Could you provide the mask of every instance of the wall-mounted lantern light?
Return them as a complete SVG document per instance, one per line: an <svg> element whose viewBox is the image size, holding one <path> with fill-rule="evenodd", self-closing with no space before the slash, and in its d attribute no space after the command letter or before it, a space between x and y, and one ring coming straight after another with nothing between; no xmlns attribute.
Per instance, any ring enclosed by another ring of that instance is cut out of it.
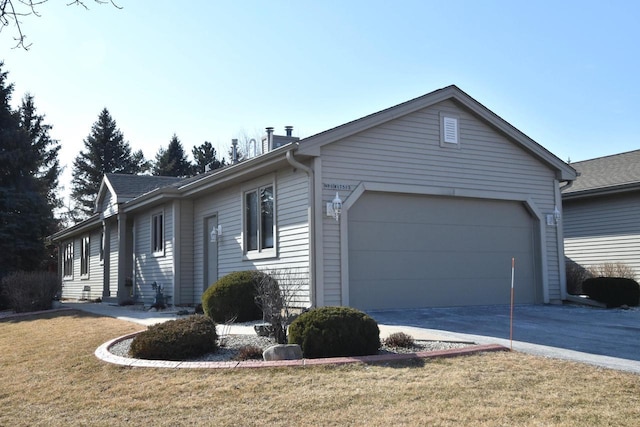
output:
<svg viewBox="0 0 640 427"><path fill-rule="evenodd" d="M336 195L332 202L328 202L326 206L327 208L327 216L330 216L339 221L340 216L342 211L342 201L339 196L338 192L336 192Z"/></svg>
<svg viewBox="0 0 640 427"><path fill-rule="evenodd" d="M213 226L211 231L210 234L210 242L217 242L222 235L223 235L222 231L222 227L223 226L219 225L217 227Z"/></svg>
<svg viewBox="0 0 640 427"><path fill-rule="evenodd" d="M546 221L548 226L556 226L560 221L561 217L560 212L557 206L555 206L552 214L547 214L546 217Z"/></svg>

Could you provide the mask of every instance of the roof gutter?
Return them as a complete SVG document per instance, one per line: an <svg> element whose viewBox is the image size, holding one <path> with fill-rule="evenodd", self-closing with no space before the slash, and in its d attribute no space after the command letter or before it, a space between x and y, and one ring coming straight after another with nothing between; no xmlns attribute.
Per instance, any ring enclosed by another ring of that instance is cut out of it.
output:
<svg viewBox="0 0 640 427"><path fill-rule="evenodd" d="M315 175L313 169L299 162L294 156L294 151L299 144L297 142L295 146L290 148L286 153L286 158L290 165L305 172L309 178L308 182L309 188L308 194L309 194L308 216L309 230L309 247L310 281L310 302L312 307L315 307L317 299L316 294L316 271L315 246L315 232L316 228L315 219Z"/></svg>

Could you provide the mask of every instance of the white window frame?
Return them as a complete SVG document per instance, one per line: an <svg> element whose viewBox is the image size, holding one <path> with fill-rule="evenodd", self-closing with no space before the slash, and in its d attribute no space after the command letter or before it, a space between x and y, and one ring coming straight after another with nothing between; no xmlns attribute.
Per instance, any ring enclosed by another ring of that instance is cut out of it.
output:
<svg viewBox="0 0 640 427"><path fill-rule="evenodd" d="M150 239L151 251L154 256L164 256L166 243L165 242L165 218L164 211L159 211L151 215L150 234Z"/></svg>
<svg viewBox="0 0 640 427"><path fill-rule="evenodd" d="M440 146L446 148L453 148L460 149L460 118L457 114L446 112L439 112L440 120Z"/></svg>
<svg viewBox="0 0 640 427"><path fill-rule="evenodd" d="M63 273L63 279L68 280L73 280L74 264L74 258L73 254L74 244L73 240L64 244L62 249L63 251L63 267L62 265Z"/></svg>
<svg viewBox="0 0 640 427"><path fill-rule="evenodd" d="M253 185L247 185L242 187L242 199L241 203L242 209L242 225L243 260L251 260L269 258L273 258L277 256L277 190L274 175L267 178L253 183ZM256 239L256 249L249 249L248 220L247 194L256 193L256 212L261 211L262 209L259 197L261 191L270 187L272 190L272 223L271 228L272 238L272 242L271 246L266 246L263 241L264 233L263 227L264 223L262 215L258 218L256 226L256 235L252 237Z"/></svg>
<svg viewBox="0 0 640 427"><path fill-rule="evenodd" d="M80 275L81 279L88 279L90 271L90 235L86 235L81 237L80 242L80 247L81 251L80 256Z"/></svg>

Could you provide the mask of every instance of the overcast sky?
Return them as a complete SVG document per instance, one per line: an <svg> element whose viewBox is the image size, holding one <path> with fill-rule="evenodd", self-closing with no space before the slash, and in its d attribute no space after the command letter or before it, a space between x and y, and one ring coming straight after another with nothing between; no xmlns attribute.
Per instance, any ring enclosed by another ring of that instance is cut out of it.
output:
<svg viewBox="0 0 640 427"><path fill-rule="evenodd" d="M51 0L37 8L41 17L29 16L21 20L31 49L13 49L15 32L9 27L0 32L0 57L15 87L14 106L27 91L34 95L37 108L54 127L51 134L62 143L61 160L67 167L63 179L68 191L73 161L103 107L107 107L133 149L142 149L149 160L176 133L189 154L192 146L210 141L226 156L231 139L242 135L259 136L266 125L283 134L284 125L294 125L294 135L303 138L449 85L454 84L566 162L577 161L637 149L640 132L640 86L637 81L640 68L640 1L427 1L328 0L310 1L116 0L122 9L85 0L90 10L67 5L67 0Z"/></svg>

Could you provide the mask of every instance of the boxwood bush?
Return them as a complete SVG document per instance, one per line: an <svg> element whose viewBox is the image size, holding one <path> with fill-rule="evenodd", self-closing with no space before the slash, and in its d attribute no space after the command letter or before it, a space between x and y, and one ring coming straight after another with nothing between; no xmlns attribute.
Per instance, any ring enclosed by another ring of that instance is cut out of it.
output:
<svg viewBox="0 0 640 427"><path fill-rule="evenodd" d="M583 292L591 298L604 303L609 307L618 307L622 305L635 306L639 305L640 301L640 285L634 280L625 278L611 277L597 277L585 280L582 285Z"/></svg>
<svg viewBox="0 0 640 427"><path fill-rule="evenodd" d="M304 357L309 358L348 356L356 356L376 354L380 346L379 329L376 321L366 314L356 309L348 307L335 307L328 306L313 309L300 315L289 327L289 343L301 345Z"/></svg>
<svg viewBox="0 0 640 427"><path fill-rule="evenodd" d="M257 271L242 271L228 274L220 279L206 290L202 297L202 306L205 314L215 321L220 323L225 322L235 317L237 322L243 322L247 321L258 320L262 318L262 312L256 302L257 290L257 285L265 274Z"/></svg>
<svg viewBox="0 0 640 427"><path fill-rule="evenodd" d="M136 335L131 344L129 352L132 357L144 359L161 360L183 360L216 351L217 347L216 323L207 316L195 315L189 317L165 322L150 326L144 331Z"/></svg>

